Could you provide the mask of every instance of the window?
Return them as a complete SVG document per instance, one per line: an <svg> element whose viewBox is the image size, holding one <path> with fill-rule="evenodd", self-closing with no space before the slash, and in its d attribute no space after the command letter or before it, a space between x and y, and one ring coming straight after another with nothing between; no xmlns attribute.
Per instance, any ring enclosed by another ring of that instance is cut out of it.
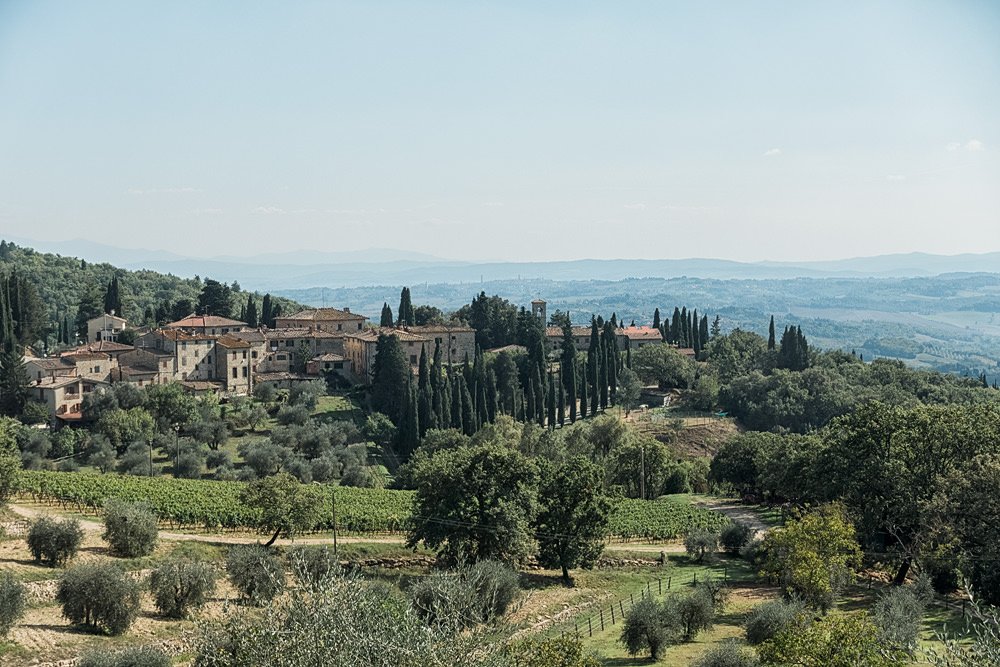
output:
<svg viewBox="0 0 1000 667"><path fill-rule="evenodd" d="M290 339L286 341L285 346L288 347L294 347L294 341Z"/></svg>
<svg viewBox="0 0 1000 667"><path fill-rule="evenodd" d="M248 367L243 366L242 370L242 374L243 378L247 378L249 372Z"/></svg>
<svg viewBox="0 0 1000 667"><path fill-rule="evenodd" d="M282 354L279 354L275 356L278 361L283 361L287 360L287 355Z"/></svg>
<svg viewBox="0 0 1000 667"><path fill-rule="evenodd" d="M342 329L342 324L338 324L337 327L338 331L341 331Z"/></svg>
<svg viewBox="0 0 1000 667"><path fill-rule="evenodd" d="M362 324L359 322L357 326L357 329L360 330L362 329Z"/></svg>
<svg viewBox="0 0 1000 667"><path fill-rule="evenodd" d="M247 352L245 351L243 351L242 356L242 357L245 361L247 358Z"/></svg>
<svg viewBox="0 0 1000 667"><path fill-rule="evenodd" d="M252 351L251 355L253 359L257 359L258 357L258 353L255 349L254 351Z"/></svg>
<svg viewBox="0 0 1000 667"><path fill-rule="evenodd" d="M415 355L410 355L410 363L412 364L416 364L418 363L417 356Z"/></svg>
<svg viewBox="0 0 1000 667"><path fill-rule="evenodd" d="M238 370L235 366L233 369L232 367L232 375L233 379L236 379L238 376Z"/></svg>

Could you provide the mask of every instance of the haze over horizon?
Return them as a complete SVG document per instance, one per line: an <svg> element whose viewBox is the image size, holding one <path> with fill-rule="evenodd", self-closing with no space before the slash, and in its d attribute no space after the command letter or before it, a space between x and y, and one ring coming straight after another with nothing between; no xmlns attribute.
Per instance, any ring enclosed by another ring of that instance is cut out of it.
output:
<svg viewBox="0 0 1000 667"><path fill-rule="evenodd" d="M817 261L911 252L958 254L1000 250L1000 7L990 2L921 3L894 1L876 3L671 5L394 3L260 4L2 2L0 11L0 236L93 241L204 258L269 253L395 248L463 261L716 258L739 261Z"/></svg>

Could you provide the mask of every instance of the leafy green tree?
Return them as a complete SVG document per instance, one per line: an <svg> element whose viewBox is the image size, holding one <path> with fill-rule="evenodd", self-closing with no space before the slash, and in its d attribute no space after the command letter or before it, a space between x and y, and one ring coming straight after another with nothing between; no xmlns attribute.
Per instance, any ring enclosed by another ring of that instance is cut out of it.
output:
<svg viewBox="0 0 1000 667"><path fill-rule="evenodd" d="M106 650L89 651L82 656L76 667L170 667L172 661L162 650L151 646L135 646L116 651L110 652Z"/></svg>
<svg viewBox="0 0 1000 667"><path fill-rule="evenodd" d="M197 310L199 314L208 314L228 318L232 316L232 300L233 292L229 285L210 279L206 278L197 303Z"/></svg>
<svg viewBox="0 0 1000 667"><path fill-rule="evenodd" d="M786 629L795 626L800 626L808 621L805 611L805 606L802 601L795 599L779 599L765 602L753 608L744 624L747 643L754 645L758 645L773 638Z"/></svg>
<svg viewBox="0 0 1000 667"><path fill-rule="evenodd" d="M643 597L629 609L624 620L620 641L632 656L648 650L653 661L657 661L661 656L661 650L678 638L678 629L671 624L662 604L649 597Z"/></svg>
<svg viewBox="0 0 1000 667"><path fill-rule="evenodd" d="M120 449L134 442L148 442L153 436L155 424L151 415L144 408L133 408L126 410L118 409L104 414L95 425L95 431L108 438L112 445Z"/></svg>
<svg viewBox="0 0 1000 667"><path fill-rule="evenodd" d="M861 552L856 539L856 533L842 506L833 504L822 506L786 523L784 527L772 529L765 537L763 547L767 555L761 573L778 582L788 595L799 595L807 604L824 610L829 609L838 591L853 577L854 569L861 565Z"/></svg>
<svg viewBox="0 0 1000 667"><path fill-rule="evenodd" d="M56 599L62 606L63 614L71 623L99 630L112 635L121 635L129 628L137 617L140 609L140 584L116 565L105 563L86 563L68 569L59 582Z"/></svg>
<svg viewBox="0 0 1000 667"><path fill-rule="evenodd" d="M300 484L296 479L287 473L282 472L250 483L240 494L241 502L251 507L259 508L261 512L258 528L261 532L273 534L265 546L271 546L280 535L292 537L301 532L311 529L322 521L324 503L322 495L319 490L307 485Z"/></svg>
<svg viewBox="0 0 1000 667"><path fill-rule="evenodd" d="M33 522L27 536L27 543L33 558L39 562L54 567L63 566L76 555L83 538L83 532L79 522L75 519L57 520L47 517L42 517Z"/></svg>
<svg viewBox="0 0 1000 667"><path fill-rule="evenodd" d="M570 584L569 569L592 566L602 554L611 505L603 490L603 472L600 467L581 457L572 457L557 467L550 464L542 467L539 494L540 508L535 524L539 548L539 560L544 566L561 568L564 583Z"/></svg>
<svg viewBox="0 0 1000 667"><path fill-rule="evenodd" d="M671 388L689 388L694 381L695 369L693 362L669 346L661 345L648 345L639 349L632 354L632 368L643 382L648 384L655 383L664 389Z"/></svg>
<svg viewBox="0 0 1000 667"><path fill-rule="evenodd" d="M448 563L494 559L513 564L521 562L535 550L531 527L537 513L536 466L519 452L500 446L487 446L438 451L429 457L418 458L414 463L412 474L415 483L414 516L407 541L411 547L423 542L429 547L438 551L439 558Z"/></svg>
<svg viewBox="0 0 1000 667"><path fill-rule="evenodd" d="M616 403L624 408L626 415L630 414L631 410L639 404L643 387L641 382L637 373L630 368L625 368L621 373L619 377L616 398Z"/></svg>
<svg viewBox="0 0 1000 667"><path fill-rule="evenodd" d="M235 545L226 556L226 570L232 584L244 599L255 605L262 605L274 599L285 587L285 574L280 561L270 549L257 545Z"/></svg>
<svg viewBox="0 0 1000 667"><path fill-rule="evenodd" d="M18 580L9 572L4 572L0 577L0 638L6 638L12 628L24 615L27 595L24 584Z"/></svg>
<svg viewBox="0 0 1000 667"><path fill-rule="evenodd" d="M160 613L170 618L181 619L189 617L192 611L204 605L216 588L216 571L209 563L191 560L171 560L154 569L150 575L150 588L156 606Z"/></svg>
<svg viewBox="0 0 1000 667"><path fill-rule="evenodd" d="M830 615L810 624L790 626L757 647L764 665L796 665L804 667L901 667L909 662L906 653L884 645L879 638L878 628L872 623L864 612L850 614Z"/></svg>
<svg viewBox="0 0 1000 667"><path fill-rule="evenodd" d="M718 550L719 540L719 533L707 528L700 528L696 527L691 529L685 538L685 548L690 557L694 558L696 562L702 562L706 557L710 557Z"/></svg>
<svg viewBox="0 0 1000 667"><path fill-rule="evenodd" d="M158 536L157 519L150 505L146 502L128 503L115 499L108 499L104 506L104 519L105 529L103 538L109 543L112 553L128 558L133 558L149 555L156 546Z"/></svg>

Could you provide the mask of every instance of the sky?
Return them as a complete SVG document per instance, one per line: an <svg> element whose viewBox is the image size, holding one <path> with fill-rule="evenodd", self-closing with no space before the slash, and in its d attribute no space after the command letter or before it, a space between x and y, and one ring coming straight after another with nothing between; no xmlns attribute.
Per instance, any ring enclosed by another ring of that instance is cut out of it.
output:
<svg viewBox="0 0 1000 667"><path fill-rule="evenodd" d="M464 260L715 257L745 261L830 259L910 251L948 253L1000 251L1000 1L780 2L756 1L378 2L65 2L0 0L0 235L55 240L85 238L111 245L164 250L192 257L312 250L403 249Z"/></svg>

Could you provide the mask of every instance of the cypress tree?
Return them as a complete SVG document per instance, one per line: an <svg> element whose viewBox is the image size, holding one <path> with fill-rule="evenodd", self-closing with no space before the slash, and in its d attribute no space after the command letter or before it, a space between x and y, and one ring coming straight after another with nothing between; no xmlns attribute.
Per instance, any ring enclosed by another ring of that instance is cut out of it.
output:
<svg viewBox="0 0 1000 667"><path fill-rule="evenodd" d="M696 359L701 350L701 343L700 336L694 331L692 337L692 347L694 350L696 357ZM696 324L699 320L696 308L693 314L692 321Z"/></svg>
<svg viewBox="0 0 1000 667"><path fill-rule="evenodd" d="M260 319L260 325L270 328L273 328L274 324L273 319L273 312L272 299L270 294L266 293L262 300Z"/></svg>
<svg viewBox="0 0 1000 667"><path fill-rule="evenodd" d="M627 368L632 369L631 348L630 344L626 344L626 361L625 363Z"/></svg>
<svg viewBox="0 0 1000 667"><path fill-rule="evenodd" d="M391 309L385 301L381 310L380 321L380 327L393 327L393 315Z"/></svg>
<svg viewBox="0 0 1000 667"><path fill-rule="evenodd" d="M707 315L704 315L699 325L699 336L701 344L701 349L704 350L707 346L710 340L709 331L709 327Z"/></svg>
<svg viewBox="0 0 1000 667"><path fill-rule="evenodd" d="M486 408L487 412L486 416L489 423L494 423L499 409L499 396L496 375L493 369L489 368L486 373L486 381L485 385L486 393Z"/></svg>
<svg viewBox="0 0 1000 667"><path fill-rule="evenodd" d="M564 373L568 375L568 382L566 382L566 395L568 400L569 416L570 423L576 422L577 416L577 378L575 358L568 363L569 364L564 366Z"/></svg>
<svg viewBox="0 0 1000 667"><path fill-rule="evenodd" d="M440 416L437 422L441 428L447 428L454 425L452 415L452 390L450 381L448 377L444 377L439 383L440 401Z"/></svg>
<svg viewBox="0 0 1000 667"><path fill-rule="evenodd" d="M564 385L561 381L558 388L557 411L557 419L560 426L565 425L566 411L566 393Z"/></svg>
<svg viewBox="0 0 1000 667"><path fill-rule="evenodd" d="M681 315L679 308L675 306L671 321L669 342L680 347Z"/></svg>
<svg viewBox="0 0 1000 667"><path fill-rule="evenodd" d="M397 314L397 326L414 326L414 310L412 305L410 289L404 286L401 291L399 307Z"/></svg>
<svg viewBox="0 0 1000 667"><path fill-rule="evenodd" d="M456 374L454 380L451 384L451 394L452 398L451 407L451 423L453 428L465 432L465 425L463 419L464 412L463 405L464 394L468 391L463 391L464 385L464 377L460 374Z"/></svg>
<svg viewBox="0 0 1000 667"><path fill-rule="evenodd" d="M536 417L536 411L534 389L534 383L529 375L529 379L526 385L524 395L525 405L523 421L528 422L534 421Z"/></svg>
<svg viewBox="0 0 1000 667"><path fill-rule="evenodd" d="M588 353L588 359L590 378L591 382L590 405L591 415L595 416L598 411L600 403L600 353L598 347L592 355Z"/></svg>
<svg viewBox="0 0 1000 667"><path fill-rule="evenodd" d="M249 294L246 309L246 322L249 327L256 328L259 326L259 317L256 302L252 295Z"/></svg>
<svg viewBox="0 0 1000 667"><path fill-rule="evenodd" d="M598 360L599 376L598 374L600 406L602 410L606 409L608 405L609 367L609 361L606 346L601 345L598 354Z"/></svg>
<svg viewBox="0 0 1000 667"><path fill-rule="evenodd" d="M581 389L579 397L580 403L580 408L579 413L581 418L586 418L588 414L588 377L586 363L583 363L581 369L579 376L581 380Z"/></svg>
<svg viewBox="0 0 1000 667"><path fill-rule="evenodd" d="M413 386L412 377L406 382L405 393L407 405L403 414L403 418L398 430L399 446L400 451L408 458L419 445L420 431L417 400L417 392Z"/></svg>
<svg viewBox="0 0 1000 667"><path fill-rule="evenodd" d="M653 321L653 325L652 323L653 328L660 329L661 324L659 307L657 307L654 312Z"/></svg>
<svg viewBox="0 0 1000 667"><path fill-rule="evenodd" d="M470 436L474 435L478 428L476 417L474 402L468 386L464 381L464 379L460 379L460 385L462 396L462 413L463 431L466 435Z"/></svg>
<svg viewBox="0 0 1000 667"><path fill-rule="evenodd" d="M550 380L548 386L547 415L547 425L550 430L554 430L556 422L557 411L556 404L556 400L555 383Z"/></svg>
<svg viewBox="0 0 1000 667"><path fill-rule="evenodd" d="M776 337L774 317L775 316L771 315L769 327L769 334L767 346L767 350L776 350Z"/></svg>
<svg viewBox="0 0 1000 667"><path fill-rule="evenodd" d="M422 345L419 359L418 382L418 413L420 428L420 436L422 439L427 430L434 427L432 413L433 403L431 383L431 371L426 352L426 347Z"/></svg>
<svg viewBox="0 0 1000 667"><path fill-rule="evenodd" d="M711 329L711 338L713 339L721 335L721 318L717 315L712 324Z"/></svg>

